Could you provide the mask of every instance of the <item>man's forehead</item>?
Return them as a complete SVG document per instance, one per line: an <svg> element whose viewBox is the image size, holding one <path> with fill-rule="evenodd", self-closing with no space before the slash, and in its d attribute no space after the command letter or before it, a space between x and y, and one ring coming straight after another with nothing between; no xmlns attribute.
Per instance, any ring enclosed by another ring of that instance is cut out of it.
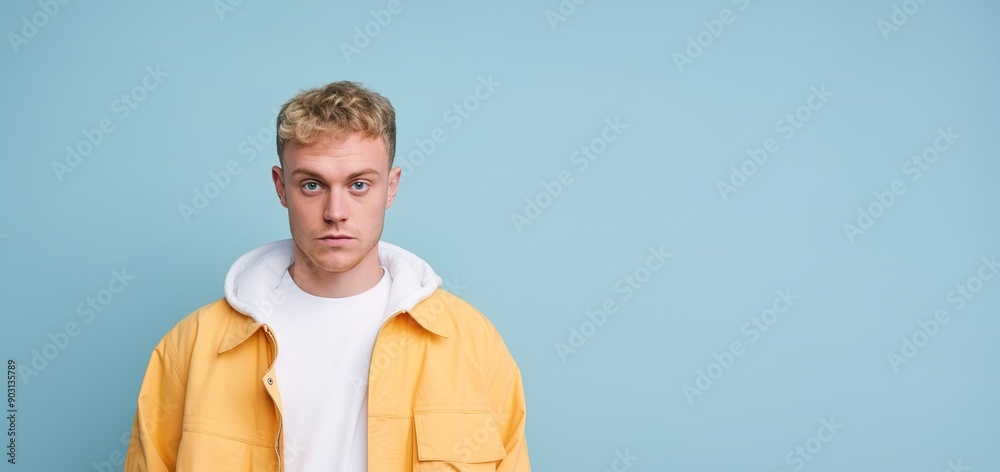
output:
<svg viewBox="0 0 1000 472"><path fill-rule="evenodd" d="M325 150L342 148L357 147L373 148L384 147L382 139L376 136L368 136L358 132L346 134L340 133L328 133L310 140L312 142L306 143L298 141L290 141L286 143L286 148L291 148L297 150Z"/></svg>
<svg viewBox="0 0 1000 472"><path fill-rule="evenodd" d="M314 161L295 163L296 162L287 163L284 170L290 179L315 179L330 182L349 181L362 177L374 179L381 179L386 174L386 170L366 160L346 160L329 158Z"/></svg>
<svg viewBox="0 0 1000 472"><path fill-rule="evenodd" d="M312 177L331 180L338 179L352 179L362 176L379 177L383 175L384 171L366 161L330 159L324 159L315 162L291 163L285 165L285 172L294 177Z"/></svg>

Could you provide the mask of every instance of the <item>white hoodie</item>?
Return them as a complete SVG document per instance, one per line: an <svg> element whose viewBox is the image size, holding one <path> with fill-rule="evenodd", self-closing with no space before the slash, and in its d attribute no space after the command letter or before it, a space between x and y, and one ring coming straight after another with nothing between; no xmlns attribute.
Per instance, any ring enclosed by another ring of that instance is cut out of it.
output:
<svg viewBox="0 0 1000 472"><path fill-rule="evenodd" d="M274 292L283 274L294 260L294 243L292 239L286 239L264 245L245 253L234 262L227 274L224 287L226 299L236 310L253 318L259 323L265 323L272 312L276 301ZM410 310L419 302L431 295L442 284L442 280L427 262L410 252L381 240L378 244L379 265L387 268L392 279L387 315L400 310Z"/></svg>
<svg viewBox="0 0 1000 472"><path fill-rule="evenodd" d="M376 286L359 295L340 298L316 297L301 290L287 275L287 269L294 259L294 242L289 239L258 247L237 259L226 276L225 297L235 309L274 329L276 344L275 375L281 386L285 470L292 472L322 469L349 472L365 472L367 468L367 383L372 351L379 328L393 313L411 308L436 290L442 282L427 263L413 254L389 243L380 242L378 246L379 264L388 271Z"/></svg>

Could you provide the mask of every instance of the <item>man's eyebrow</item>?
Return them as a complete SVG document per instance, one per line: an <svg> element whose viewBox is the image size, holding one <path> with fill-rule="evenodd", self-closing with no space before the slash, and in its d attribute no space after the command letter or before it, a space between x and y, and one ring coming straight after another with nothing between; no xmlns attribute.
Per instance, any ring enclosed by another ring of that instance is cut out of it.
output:
<svg viewBox="0 0 1000 472"><path fill-rule="evenodd" d="M294 176L301 174L311 176L316 178L323 179L323 176L319 173L309 168L298 168L292 171L291 175ZM374 173L377 177L381 174L376 170L371 168L367 168L362 170L354 172L347 176L347 180L353 180L359 177Z"/></svg>
<svg viewBox="0 0 1000 472"><path fill-rule="evenodd" d="M294 176L301 174L316 177L323 177L316 172L310 169L306 168L297 168L291 172L291 175Z"/></svg>
<svg viewBox="0 0 1000 472"><path fill-rule="evenodd" d="M347 180L353 180L359 177L371 174L374 174L376 177L382 175L376 170L371 168L367 168L353 173L348 176Z"/></svg>

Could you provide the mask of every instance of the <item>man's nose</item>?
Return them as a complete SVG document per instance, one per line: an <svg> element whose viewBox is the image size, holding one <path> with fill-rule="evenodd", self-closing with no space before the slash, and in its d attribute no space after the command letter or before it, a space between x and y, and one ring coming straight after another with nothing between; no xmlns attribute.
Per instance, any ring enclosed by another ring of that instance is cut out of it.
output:
<svg viewBox="0 0 1000 472"><path fill-rule="evenodd" d="M340 221L346 219L347 215L347 202L348 196L337 190L331 190L325 203L324 214L324 218L329 221Z"/></svg>

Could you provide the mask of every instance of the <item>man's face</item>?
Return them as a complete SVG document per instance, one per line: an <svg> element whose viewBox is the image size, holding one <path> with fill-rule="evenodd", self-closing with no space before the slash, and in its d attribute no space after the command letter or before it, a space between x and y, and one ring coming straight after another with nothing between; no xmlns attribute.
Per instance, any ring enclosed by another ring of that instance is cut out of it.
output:
<svg viewBox="0 0 1000 472"><path fill-rule="evenodd" d="M385 210L390 207L396 194L401 168L397 167L390 171L386 148L379 138L365 138L356 132L340 142L329 139L307 146L289 142L284 149L283 168L276 166L272 168L272 176L281 204L288 209L291 234L297 248L296 265L307 264L315 272L345 272L354 268L367 257L377 265L377 252L372 252L380 239L383 230Z"/></svg>

